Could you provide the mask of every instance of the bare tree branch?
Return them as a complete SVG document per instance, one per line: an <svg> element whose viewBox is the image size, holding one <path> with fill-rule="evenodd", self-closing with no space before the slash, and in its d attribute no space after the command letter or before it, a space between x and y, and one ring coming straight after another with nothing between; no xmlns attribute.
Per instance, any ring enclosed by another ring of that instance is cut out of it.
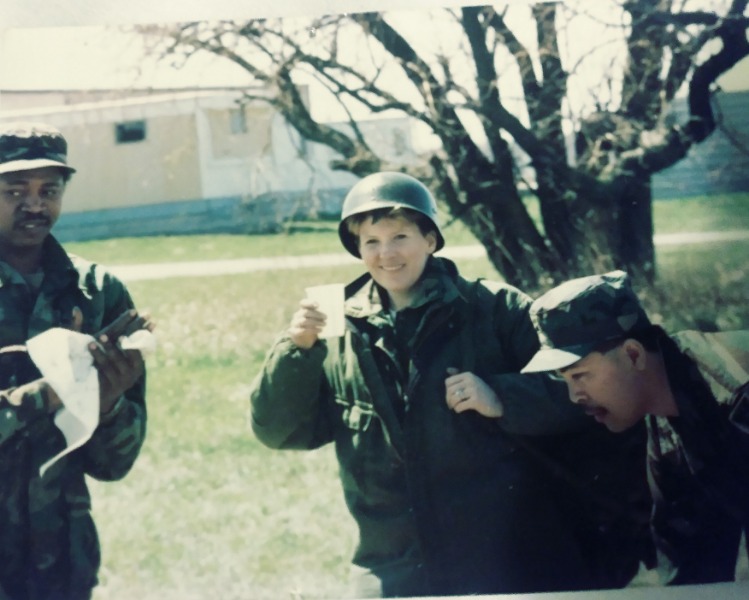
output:
<svg viewBox="0 0 749 600"><path fill-rule="evenodd" d="M746 19L738 18L727 18L722 20L716 31L717 36L722 42L722 49L712 56L708 60L696 67L690 84L689 99L689 105L691 117L688 127L691 135L695 142L699 142L705 139L715 128L715 122L710 102L710 87L718 77L727 71L745 57L749 55L749 40L747 40L747 28ZM746 11L748 0L734 0L727 17L740 17Z"/></svg>
<svg viewBox="0 0 749 600"><path fill-rule="evenodd" d="M407 168L383 160L354 114L361 107L373 114L391 113L424 126L440 141L421 166L408 168L438 191L453 218L461 218L486 248L491 261L507 280L523 287L595 269L620 267L654 276L650 177L681 159L689 149L710 135L717 126L710 99L717 78L748 54L746 0L732 0L728 11L689 11L685 0L611 0L612 13L587 14L590 3L542 1L529 7L510 4L449 9L440 23L452 27L450 45L435 43L428 48L396 20L378 13L334 15L300 21L254 20L245 22L187 23L171 29L157 50L179 64L204 51L237 64L264 88L246 90L246 98L271 103L304 138L329 146L340 156L331 166L361 175L385 168ZM341 110L343 126L322 123L313 118L300 74L325 89ZM563 54L559 43L573 19L605 27L606 34L589 41L587 50L572 57ZM592 64L609 62L598 82L586 84L584 106L572 105L573 81ZM675 97L689 83L689 119L681 123L668 118ZM508 55L515 63L520 80L517 97L499 91L516 76L502 71ZM534 195L541 210L542 228L531 217L521 197L521 188ZM577 134L573 161L568 160L565 118L575 124ZM536 37L534 46L516 27L518 13L523 15ZM608 51L614 43L626 48L626 62Z"/></svg>
<svg viewBox="0 0 749 600"><path fill-rule="evenodd" d="M353 17L368 32L398 61L405 73L420 93L437 126L435 131L440 137L448 154L455 163L460 166L459 172L464 173L479 169L491 171L492 165L486 160L461 122L453 106L449 101L444 86L440 84L427 63L420 58L408 42L379 15L374 13L366 13Z"/></svg>

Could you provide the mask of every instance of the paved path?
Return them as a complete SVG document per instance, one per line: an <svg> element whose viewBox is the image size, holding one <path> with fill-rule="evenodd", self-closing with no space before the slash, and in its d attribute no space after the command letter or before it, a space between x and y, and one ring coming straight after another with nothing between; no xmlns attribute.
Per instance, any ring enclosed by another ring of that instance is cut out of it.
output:
<svg viewBox="0 0 749 600"><path fill-rule="evenodd" d="M342 251L341 253L263 258L251 258L190 262L155 263L151 264L111 266L110 270L125 282L176 277L215 276L266 270L276 270L356 264L358 260ZM655 246L681 245L711 242L723 242L749 240L749 230L738 230L734 231L694 232L654 235ZM479 258L485 255L485 248L480 245L445 248L439 255L451 258Z"/></svg>

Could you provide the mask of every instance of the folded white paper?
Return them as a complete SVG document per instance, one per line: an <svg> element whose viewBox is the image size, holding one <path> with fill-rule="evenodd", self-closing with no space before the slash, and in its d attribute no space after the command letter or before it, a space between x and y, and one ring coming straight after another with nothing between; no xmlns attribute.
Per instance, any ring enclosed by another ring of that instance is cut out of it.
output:
<svg viewBox="0 0 749 600"><path fill-rule="evenodd" d="M98 374L88 344L95 340L92 336L61 328L52 328L28 340L26 344L30 357L48 383L61 399L63 407L58 410L54 418L55 425L62 431L66 441L66 448L41 466L40 477L59 459L84 444L92 435L99 423L99 389ZM123 349L137 349L144 353L154 351L156 342L154 334L147 330L139 330L127 337L120 338L120 344Z"/></svg>

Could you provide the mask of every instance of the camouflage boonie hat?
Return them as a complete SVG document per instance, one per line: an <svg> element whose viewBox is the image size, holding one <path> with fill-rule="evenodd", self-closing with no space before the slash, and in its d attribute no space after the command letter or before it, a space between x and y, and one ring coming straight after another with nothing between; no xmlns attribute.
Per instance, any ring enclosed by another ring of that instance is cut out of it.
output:
<svg viewBox="0 0 749 600"><path fill-rule="evenodd" d="M624 337L650 326L650 321L631 287L628 275L623 270L571 280L554 288L534 301L530 308L530 315L542 347L521 371L525 373L560 369L571 365L587 355L603 342Z"/></svg>
<svg viewBox="0 0 749 600"><path fill-rule="evenodd" d="M11 123L0 123L0 174L46 167L58 167L72 173L76 170L67 165L67 143L60 131L49 125L41 123L15 122Z"/></svg>

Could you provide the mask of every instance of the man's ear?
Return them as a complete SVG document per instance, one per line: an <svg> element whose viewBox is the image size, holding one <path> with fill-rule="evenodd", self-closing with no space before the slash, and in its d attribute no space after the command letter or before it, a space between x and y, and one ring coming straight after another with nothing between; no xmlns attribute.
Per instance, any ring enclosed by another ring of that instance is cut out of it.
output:
<svg viewBox="0 0 749 600"><path fill-rule="evenodd" d="M647 352L642 343L632 338L628 338L622 343L622 348L628 364L638 371L644 370L647 363Z"/></svg>

